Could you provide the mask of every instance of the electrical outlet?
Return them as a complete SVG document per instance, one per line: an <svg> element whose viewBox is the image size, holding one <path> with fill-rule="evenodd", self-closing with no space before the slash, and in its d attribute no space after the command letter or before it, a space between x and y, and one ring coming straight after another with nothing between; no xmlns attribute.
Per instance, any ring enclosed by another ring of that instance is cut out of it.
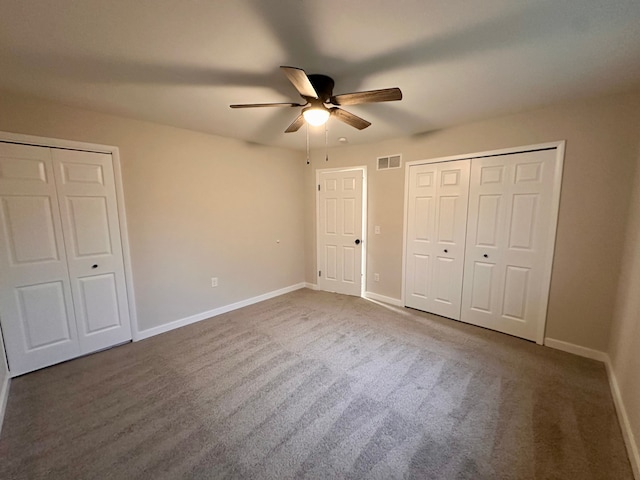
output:
<svg viewBox="0 0 640 480"><path fill-rule="evenodd" d="M217 287L218 285L218 277L212 277L211 280L211 287Z"/></svg>
<svg viewBox="0 0 640 480"><path fill-rule="evenodd" d="M378 282L380 280L380 276L379 273L374 273L374 281Z"/></svg>

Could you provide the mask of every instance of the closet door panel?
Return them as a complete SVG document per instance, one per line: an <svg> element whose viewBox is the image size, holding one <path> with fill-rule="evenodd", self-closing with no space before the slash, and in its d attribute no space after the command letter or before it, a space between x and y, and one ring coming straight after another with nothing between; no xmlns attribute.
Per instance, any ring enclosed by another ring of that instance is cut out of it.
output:
<svg viewBox="0 0 640 480"><path fill-rule="evenodd" d="M434 268L434 279L439 279L434 284L434 301L446 304L451 305L459 301L460 293L460 286L456 276L455 260L452 258L438 256Z"/></svg>
<svg viewBox="0 0 640 480"><path fill-rule="evenodd" d="M405 305L459 320L461 299L464 246L467 211L467 201L470 164L468 160L461 161L416 165L410 167L409 175L407 249L407 261L405 269Z"/></svg>
<svg viewBox="0 0 640 480"><path fill-rule="evenodd" d="M25 373L75 357L80 353L57 196L52 167L51 153L49 148L4 143L0 142L0 272L0 314L10 370L13 376Z"/></svg>
<svg viewBox="0 0 640 480"><path fill-rule="evenodd" d="M538 326L544 321L547 292L543 288L543 269L553 245L549 240L549 231L555 219L551 218L556 149L472 159L465 267L465 276L461 320L531 340L536 340Z"/></svg>
<svg viewBox="0 0 640 480"><path fill-rule="evenodd" d="M435 240L435 212L437 167L434 163L417 167L410 167L409 178L409 191L407 249L405 305L422 310L428 309L431 299L432 256L433 244Z"/></svg>
<svg viewBox="0 0 640 480"><path fill-rule="evenodd" d="M410 296L412 299L412 303L416 301L416 298L426 299L430 298L430 284L429 279L430 275L430 256L414 253L410 260L409 271L408 275L410 275L409 290Z"/></svg>
<svg viewBox="0 0 640 480"><path fill-rule="evenodd" d="M71 333L74 326L69 324L65 298L64 286L62 281L55 281L23 286L15 288L18 300L20 324L24 327L26 350L28 352L72 341Z"/></svg>
<svg viewBox="0 0 640 480"><path fill-rule="evenodd" d="M78 279L78 284L80 292L81 307L81 311L78 316L86 322L82 329L89 335L121 326L121 317L118 311L118 301L117 284L114 273L102 274Z"/></svg>
<svg viewBox="0 0 640 480"><path fill-rule="evenodd" d="M116 197L111 154L54 149L52 153L54 170L60 199L60 209L68 260L74 304L77 318L80 346L82 353L88 353L115 345L131 339L131 334Z"/></svg>
<svg viewBox="0 0 640 480"><path fill-rule="evenodd" d="M467 271L465 278L467 284L466 288L470 289L471 296L469 308L472 310L490 315L495 314L494 299L495 295L496 275L497 270L495 264L481 261L476 261L473 265L470 276Z"/></svg>

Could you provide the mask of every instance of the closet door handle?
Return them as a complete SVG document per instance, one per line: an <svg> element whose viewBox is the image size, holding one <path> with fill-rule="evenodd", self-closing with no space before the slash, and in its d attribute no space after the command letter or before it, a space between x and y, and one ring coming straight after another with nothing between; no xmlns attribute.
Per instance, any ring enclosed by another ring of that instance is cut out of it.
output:
<svg viewBox="0 0 640 480"><path fill-rule="evenodd" d="M448 249L444 249L444 253L448 253Z"/></svg>
<svg viewBox="0 0 640 480"><path fill-rule="evenodd" d="M95 264L90 268L95 269L99 267L97 266L99 265Z"/></svg>
<svg viewBox="0 0 640 480"><path fill-rule="evenodd" d="M359 245L361 243L360 239L356 239L355 242L356 245Z"/></svg>
<svg viewBox="0 0 640 480"><path fill-rule="evenodd" d="M483 256L484 258L488 258L488 254L484 254Z"/></svg>

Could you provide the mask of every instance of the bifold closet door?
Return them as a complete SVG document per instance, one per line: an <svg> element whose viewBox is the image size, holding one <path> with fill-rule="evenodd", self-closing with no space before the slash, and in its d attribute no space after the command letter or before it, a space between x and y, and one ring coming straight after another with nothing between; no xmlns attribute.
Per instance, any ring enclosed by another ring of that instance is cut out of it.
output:
<svg viewBox="0 0 640 480"><path fill-rule="evenodd" d="M557 149L472 159L471 169L463 296L461 319L466 322L532 340L540 340L542 327L545 321L548 292L547 271L554 242L550 233L556 220L552 207Z"/></svg>
<svg viewBox="0 0 640 480"><path fill-rule="evenodd" d="M112 159L110 154L58 149L52 149L53 167L56 181L65 243L81 353L89 353L131 340L131 333L117 205Z"/></svg>
<svg viewBox="0 0 640 480"><path fill-rule="evenodd" d="M12 144L0 142L0 187L2 231L0 235L0 316L11 375L19 375L130 340L131 332L111 154L86 152Z"/></svg>
<svg viewBox="0 0 640 480"><path fill-rule="evenodd" d="M0 143L0 187L2 231L0 237L0 317L11 374L15 375L24 373L72 358L80 354L66 255L52 163L50 148Z"/></svg>
<svg viewBox="0 0 640 480"><path fill-rule="evenodd" d="M462 290L470 163L470 159L450 162L436 163L411 166L409 173L408 214L405 277L405 305L414 308L458 320L460 316Z"/></svg>

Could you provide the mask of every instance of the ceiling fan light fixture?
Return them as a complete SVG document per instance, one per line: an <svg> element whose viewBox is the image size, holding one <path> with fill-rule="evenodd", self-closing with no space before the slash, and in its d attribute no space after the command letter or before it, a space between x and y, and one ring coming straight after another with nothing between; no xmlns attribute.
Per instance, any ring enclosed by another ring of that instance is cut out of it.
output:
<svg viewBox="0 0 640 480"><path fill-rule="evenodd" d="M320 126L325 124L330 116L330 112L326 108L320 107L306 107L302 112L304 118L307 123L313 126Z"/></svg>
<svg viewBox="0 0 640 480"><path fill-rule="evenodd" d="M280 66L281 70L304 100L305 104L283 102L277 103L239 104L230 105L231 108L278 107L303 107L302 111L286 129L285 133L297 132L305 124L315 126L325 125L329 117L333 117L337 120L357 129L362 130L369 127L371 123L341 108L342 105L353 105L382 102L397 101L402 99L402 92L398 87L356 92L337 95L333 95L334 80L328 76L320 74L307 75L303 69L287 66Z"/></svg>

